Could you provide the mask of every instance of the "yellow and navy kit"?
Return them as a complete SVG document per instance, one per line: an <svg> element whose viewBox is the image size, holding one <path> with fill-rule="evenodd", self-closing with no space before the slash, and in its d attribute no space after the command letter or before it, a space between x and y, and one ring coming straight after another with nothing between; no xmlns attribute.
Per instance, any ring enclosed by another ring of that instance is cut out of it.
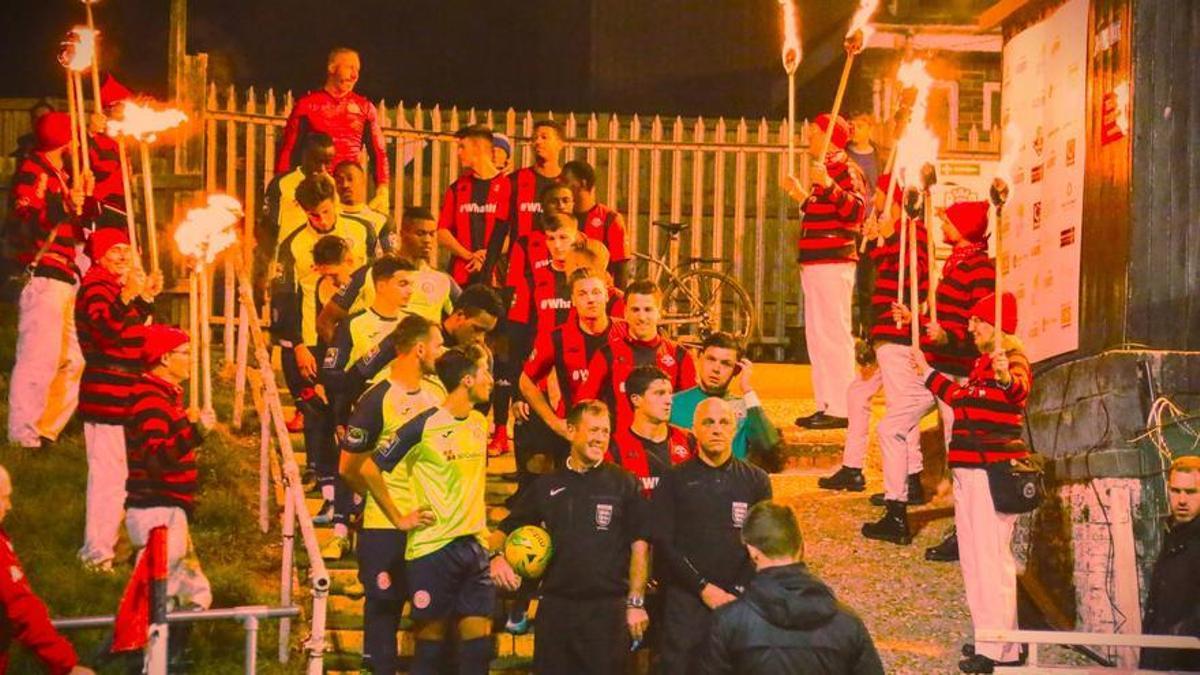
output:
<svg viewBox="0 0 1200 675"><path fill-rule="evenodd" d="M419 315L436 324L440 324L443 318L453 312L453 301L461 293L461 289L449 275L434 268L423 262L414 276L412 295L405 309L410 313ZM332 301L345 312L352 313L362 310L372 305L374 300L374 281L369 265L355 271L349 283L342 287Z"/></svg>
<svg viewBox="0 0 1200 675"><path fill-rule="evenodd" d="M432 377L425 377L414 391L393 380L387 378L370 388L359 401L349 419L341 446L344 451L351 453L364 453L378 450L390 443L398 429L417 415L434 408L444 400L446 393L440 382ZM417 508L406 464L400 463L381 474L391 498L401 512L406 513ZM368 494L364 512L363 527L367 529L395 529L373 497Z"/></svg>
<svg viewBox="0 0 1200 675"><path fill-rule="evenodd" d="M297 229L281 242L277 256L278 272L272 286L272 329L284 347L293 347L298 344L317 345L316 319L322 308L316 292L320 274L316 272L313 257L313 247L323 236L334 235L347 239L356 265L363 265L371 260L375 244L374 236L362 223L339 216L330 230L320 231L310 225Z"/></svg>
<svg viewBox="0 0 1200 675"><path fill-rule="evenodd" d="M487 421L479 411L471 410L464 418L457 418L443 407L426 410L403 425L387 443L376 451L373 460L383 472L391 471L401 463L406 465L417 506L430 506L436 519L432 525L411 531L408 535L406 559L410 561L438 551L460 537L473 537L483 546L487 532L485 501L487 446Z"/></svg>
<svg viewBox="0 0 1200 675"><path fill-rule="evenodd" d="M335 423L340 424L349 414L352 404L367 387L383 379L387 373L385 369L392 359L378 359L380 364L377 370L363 376L357 366L360 359L372 352L383 349L380 343L384 338L392 333L406 314L402 311L393 316L383 316L372 308L349 317L339 324L332 343L326 349L320 373L320 379L332 404Z"/></svg>
<svg viewBox="0 0 1200 675"><path fill-rule="evenodd" d="M360 222L372 232L376 243L372 248L372 255L376 257L384 253L394 251L392 247L397 241L394 224L390 216L375 210L364 204L360 208L353 210L343 207L340 212L340 216Z"/></svg>

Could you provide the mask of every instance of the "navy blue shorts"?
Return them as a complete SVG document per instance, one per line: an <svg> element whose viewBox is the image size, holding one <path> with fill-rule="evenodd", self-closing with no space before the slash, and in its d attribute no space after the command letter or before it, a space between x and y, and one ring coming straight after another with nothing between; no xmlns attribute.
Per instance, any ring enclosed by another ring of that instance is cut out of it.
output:
<svg viewBox="0 0 1200 675"><path fill-rule="evenodd" d="M414 621L426 621L443 619L450 616L465 617L491 617L495 603L495 590L490 575L488 554L475 537L460 537L439 550L407 562L407 574L412 610L411 616Z"/></svg>
<svg viewBox="0 0 1200 675"><path fill-rule="evenodd" d="M405 553L406 541L406 532L393 529L363 529L359 535L357 544L358 578L364 587L366 596L370 599L376 599L402 604L407 597Z"/></svg>

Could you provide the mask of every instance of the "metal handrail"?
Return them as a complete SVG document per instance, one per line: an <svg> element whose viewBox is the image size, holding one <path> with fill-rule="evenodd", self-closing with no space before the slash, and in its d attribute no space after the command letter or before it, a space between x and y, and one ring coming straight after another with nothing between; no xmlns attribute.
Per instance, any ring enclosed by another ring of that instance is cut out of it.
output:
<svg viewBox="0 0 1200 675"><path fill-rule="evenodd" d="M289 618L300 615L300 608L295 606L279 607L268 607L264 605L250 605L244 606L194 611L176 611L167 614L167 624L181 624L202 621L237 620L242 622L246 635L244 662L244 673L251 675L257 671L257 654L259 621L263 619ZM104 628L115 624L115 615L68 618L53 620L52 625L58 630L78 630Z"/></svg>
<svg viewBox="0 0 1200 675"><path fill-rule="evenodd" d="M1087 672L1095 672L1096 665L1081 668L1044 666L1039 663L1038 645L1062 645L1200 650L1200 638L1189 636L1171 636L1142 634L1019 630L991 629L976 629L974 633L976 643L1001 642L1029 644L1029 652L1025 664L1018 666L997 666L996 673Z"/></svg>

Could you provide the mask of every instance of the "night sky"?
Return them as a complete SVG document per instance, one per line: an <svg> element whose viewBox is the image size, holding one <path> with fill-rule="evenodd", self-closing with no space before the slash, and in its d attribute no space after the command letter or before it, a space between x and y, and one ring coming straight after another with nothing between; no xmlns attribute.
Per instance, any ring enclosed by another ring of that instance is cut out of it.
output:
<svg viewBox="0 0 1200 675"><path fill-rule="evenodd" d="M348 44L361 50L364 67L358 90L369 97L482 107L513 106L532 109L644 109L637 100L590 100L586 87L572 86L586 69L590 8L595 0L333 0L193 0L189 4L189 51L210 54L209 77L219 83L304 91L321 85L326 52L335 45ZM63 33L74 23L83 23L83 7L75 0L24 0L5 3L5 25L0 30L0 55L7 75L0 80L0 97L61 96L62 76L54 54ZM95 7L98 27L104 32L102 63L136 91L165 96L168 0L101 0ZM721 91L695 93L671 110L671 100L653 102L657 113L771 114L780 111L746 109L778 106L784 80L781 72L761 101L729 102ZM660 40L705 41L713 36L663 33ZM816 89L832 89L838 67L815 81ZM764 69L778 67L777 47L770 47L764 57ZM775 12L775 0L753 0L770 6L765 11Z"/></svg>

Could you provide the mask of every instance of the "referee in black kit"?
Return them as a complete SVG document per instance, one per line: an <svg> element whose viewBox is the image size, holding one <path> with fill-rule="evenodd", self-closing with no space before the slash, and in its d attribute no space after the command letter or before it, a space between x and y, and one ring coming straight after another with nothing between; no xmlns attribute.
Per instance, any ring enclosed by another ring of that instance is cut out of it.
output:
<svg viewBox="0 0 1200 675"><path fill-rule="evenodd" d="M588 400L574 404L566 419L571 448L564 468L538 478L518 501L490 539L492 577L497 586L512 591L522 583L502 554L505 535L524 525L543 525L549 533L555 550L542 582L534 649L534 672L544 674L574 673L610 674L623 673L631 640L642 640L649 621L643 604L649 565L645 504L635 477L614 463L605 461L611 434L609 409L602 401Z"/></svg>
<svg viewBox="0 0 1200 675"><path fill-rule="evenodd" d="M732 456L732 442L737 426L732 408L723 399L712 397L701 402L695 412L693 430L700 448L697 456L673 468L663 477L655 491L652 504L655 521L653 542L656 560L666 564L660 571L666 582L662 673L695 673L699 668L698 657L709 634L712 610L735 599L755 573L741 537L741 528L750 507L773 496L766 472Z"/></svg>

